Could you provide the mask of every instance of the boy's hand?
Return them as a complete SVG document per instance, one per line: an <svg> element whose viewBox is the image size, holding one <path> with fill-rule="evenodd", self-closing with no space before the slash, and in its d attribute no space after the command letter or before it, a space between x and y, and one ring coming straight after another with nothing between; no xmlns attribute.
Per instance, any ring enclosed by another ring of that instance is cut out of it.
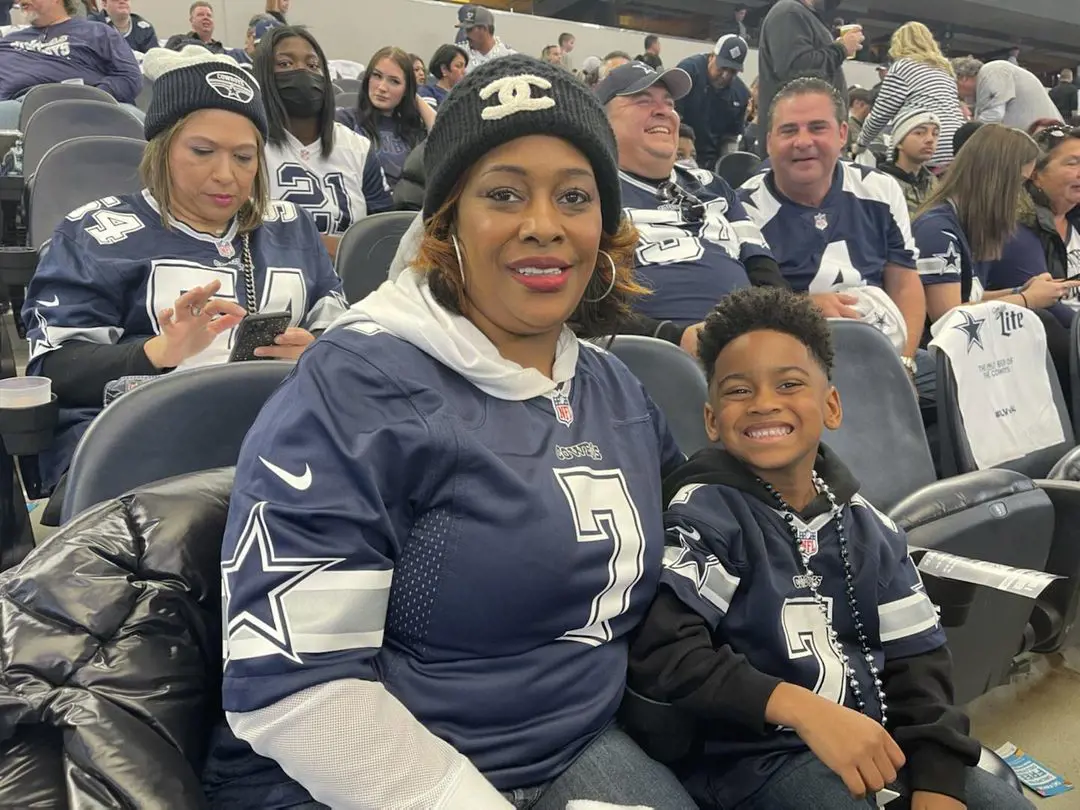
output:
<svg viewBox="0 0 1080 810"><path fill-rule="evenodd" d="M878 722L858 712L828 701L805 689L789 684L781 684L774 692L766 709L766 719L791 727L826 766L840 777L854 797L861 798L878 791L896 780L898 769L904 765L905 758L898 745Z"/></svg>
<svg viewBox="0 0 1080 810"><path fill-rule="evenodd" d="M965 810L966 806L965 804L949 796L923 791L917 791L912 794L911 810Z"/></svg>

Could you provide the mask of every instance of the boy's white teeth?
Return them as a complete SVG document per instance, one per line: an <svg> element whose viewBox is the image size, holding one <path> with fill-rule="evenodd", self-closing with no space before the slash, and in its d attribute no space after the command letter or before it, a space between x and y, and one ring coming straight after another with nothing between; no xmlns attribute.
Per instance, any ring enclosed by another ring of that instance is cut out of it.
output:
<svg viewBox="0 0 1080 810"><path fill-rule="evenodd" d="M522 268L515 268L517 273L528 276L551 275L556 275L563 272L563 268L544 268L524 267Z"/></svg>
<svg viewBox="0 0 1080 810"><path fill-rule="evenodd" d="M748 435L752 438L768 438L784 436L792 433L792 428L788 426L777 426L768 428L754 429L747 431Z"/></svg>

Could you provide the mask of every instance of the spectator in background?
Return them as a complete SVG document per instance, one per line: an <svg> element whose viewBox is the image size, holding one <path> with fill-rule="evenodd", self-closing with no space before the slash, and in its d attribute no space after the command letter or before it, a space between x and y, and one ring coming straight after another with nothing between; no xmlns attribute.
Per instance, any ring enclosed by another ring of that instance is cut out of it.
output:
<svg viewBox="0 0 1080 810"><path fill-rule="evenodd" d="M265 12L276 20L282 25L288 25L286 15L289 11L291 0L267 0Z"/></svg>
<svg viewBox="0 0 1080 810"><path fill-rule="evenodd" d="M464 78L468 63L468 54L464 49L456 45L447 44L438 47L429 64L431 78L435 80L433 84L426 84L419 87L418 93L432 108L437 110L452 88Z"/></svg>
<svg viewBox="0 0 1080 810"><path fill-rule="evenodd" d="M680 67L658 73L639 61L613 69L594 92L604 106L616 136L623 206L640 234L635 260L637 275L653 294L636 302L635 312L651 322L647 333L678 345L693 355L696 349L698 325L721 298L735 290L750 286L786 286L758 228L751 222L731 187L709 171L677 165L680 125L674 104L691 90L691 78Z"/></svg>
<svg viewBox="0 0 1080 810"><path fill-rule="evenodd" d="M282 25L276 18L266 13L260 13L253 16L249 21L246 34L245 45L243 49L229 49L228 54L234 58L242 65L249 65L253 63L256 50L263 37L271 30Z"/></svg>
<svg viewBox="0 0 1080 810"><path fill-rule="evenodd" d="M541 56L542 61L560 67L562 66L562 53L559 45L548 45L543 48Z"/></svg>
<svg viewBox="0 0 1080 810"><path fill-rule="evenodd" d="M930 30L920 22L908 22L898 28L892 35L889 54L892 61L887 74L873 101L872 111L864 123L854 148L856 154L869 147L890 123L909 110L917 109L935 113L940 129L937 150L929 165L933 169L945 168L952 159L952 136L963 123L959 100L953 88L956 80L951 65L942 53Z"/></svg>
<svg viewBox="0 0 1080 810"><path fill-rule="evenodd" d="M600 74L603 64L599 57L595 56L589 56L582 62L581 74L581 78L588 88L594 89L600 79Z"/></svg>
<svg viewBox="0 0 1080 810"><path fill-rule="evenodd" d="M174 50L179 50L188 44L198 44L215 54L224 54L226 50L225 46L219 41L213 38L215 27L213 6L206 0L194 0L189 9L189 22L192 30L185 34L177 34L170 37L165 47Z"/></svg>
<svg viewBox="0 0 1080 810"><path fill-rule="evenodd" d="M1007 61L1015 65L1019 65L1019 57L1021 50L1018 46L1013 46L1015 47L1010 48L1008 54Z"/></svg>
<svg viewBox="0 0 1080 810"><path fill-rule="evenodd" d="M106 24L117 30L133 50L145 54L150 48L159 47L157 35L152 24L137 14L131 12L130 0L102 0L102 11L90 18Z"/></svg>
<svg viewBox="0 0 1080 810"><path fill-rule="evenodd" d="M1080 103L1080 88L1074 82L1073 70L1066 68L1061 70L1056 86L1050 90L1050 97L1060 113L1064 122L1071 123Z"/></svg>
<svg viewBox="0 0 1080 810"><path fill-rule="evenodd" d="M961 147L984 125L980 122L974 121L968 121L957 130L953 137L953 152L954 156L959 153Z"/></svg>
<svg viewBox="0 0 1080 810"><path fill-rule="evenodd" d="M698 168L696 157L696 153L695 132L691 127L685 124L680 124L679 129L678 142L676 156L676 164L685 168L692 169Z"/></svg>
<svg viewBox="0 0 1080 810"><path fill-rule="evenodd" d="M466 17L470 15L471 11L475 6L471 4L464 4L458 8L458 21L457 30L454 43L463 46L467 46L468 41L465 28L460 24L465 21Z"/></svg>
<svg viewBox="0 0 1080 810"><path fill-rule="evenodd" d="M1050 118L1060 121L1061 115L1051 99L1047 90L1036 76L1025 69L1005 60L997 60L985 64L970 55L952 60L959 96L973 105L974 119L986 123L999 123L1025 131L1039 118Z"/></svg>
<svg viewBox="0 0 1080 810"><path fill-rule="evenodd" d="M916 257L906 202L896 181L877 170L839 160L846 141L846 106L843 98L830 83L818 78L799 78L786 85L776 97L767 145L771 168L749 179L739 191L748 213L762 231L784 275L794 291L808 293L827 317L853 318L877 327L891 340L918 389L923 406L932 407L935 401L935 365L926 351L917 351L924 328L925 298L916 269Z"/></svg>
<svg viewBox="0 0 1080 810"><path fill-rule="evenodd" d="M608 53L604 58L603 63L599 71L599 79L603 80L610 72L616 68L629 63L633 61L627 52L617 50Z"/></svg>
<svg viewBox="0 0 1080 810"><path fill-rule="evenodd" d="M660 56L661 47L659 37L655 35L647 35L644 40L644 53L637 57L636 61L642 62L648 65L656 71L663 71L663 65Z"/></svg>
<svg viewBox="0 0 1080 810"><path fill-rule="evenodd" d="M0 41L0 129L17 129L22 102L19 97L35 85L77 81L102 89L123 104L131 105L143 87L142 75L131 48L114 28L83 18L74 17L75 0L22 0L21 8L29 26L10 33ZM143 114L131 106L132 113L141 119Z"/></svg>
<svg viewBox="0 0 1080 810"><path fill-rule="evenodd" d="M410 53L408 55L411 61L412 67L416 82L418 88L426 85L427 81L427 71L424 62L420 56L416 54Z"/></svg>
<svg viewBox="0 0 1080 810"><path fill-rule="evenodd" d="M988 289L997 290L1024 289L1031 306L1045 304L1039 300L1032 304L1028 286L1040 279L1055 282L1060 303L1048 308L1064 328L1069 329L1080 307L1080 291L1075 287L1066 288L1062 282L1080 280L1080 130L1059 125L1035 135L1040 153L1020 201L1019 225L1006 242L1000 258L992 262L989 271Z"/></svg>
<svg viewBox="0 0 1080 810"><path fill-rule="evenodd" d="M696 54L681 61L678 66L690 75L693 83L690 92L675 103L682 121L694 128L699 164L711 171L721 156L737 149L745 128L750 91L738 74L742 71L748 48L746 41L732 33L718 38L711 54Z"/></svg>
<svg viewBox="0 0 1080 810"><path fill-rule="evenodd" d="M573 34L567 33L562 33L559 37L558 42L562 56L562 67L571 72L574 70L571 56L570 55L576 44L576 39Z"/></svg>
<svg viewBox="0 0 1080 810"><path fill-rule="evenodd" d="M472 5L459 19L458 28L465 31L469 54L467 72L493 59L512 54L513 50L505 45L495 34L495 21L492 12L486 8Z"/></svg>
<svg viewBox="0 0 1080 810"><path fill-rule="evenodd" d="M740 3L735 8L732 16L722 29L721 34L732 34L737 36L748 42L750 41L749 32L745 22L748 11L748 6Z"/></svg>
<svg viewBox="0 0 1080 810"><path fill-rule="evenodd" d="M848 92L848 147L850 151L858 139L864 123L872 108L872 95L870 91L860 87L852 87Z"/></svg>
<svg viewBox="0 0 1080 810"><path fill-rule="evenodd" d="M363 76L361 89L358 96L358 108L354 111L338 110L338 120L370 139L377 149L378 158L391 190L401 176L406 158L413 148L424 139L435 119L435 110L417 94L416 81L409 55L400 48L389 46L381 49L373 55Z"/></svg>
<svg viewBox="0 0 1080 810"><path fill-rule="evenodd" d="M331 258L335 257L338 243L350 225L369 214L390 209L393 201L372 140L335 121L334 90L324 54L316 39L303 27L277 26L267 36L265 45L256 52L254 72L261 88L268 124L266 163L271 198L293 203L311 213Z"/></svg>
<svg viewBox="0 0 1080 810"><path fill-rule="evenodd" d="M890 159L879 164L878 168L898 181L906 199L909 213L912 217L921 209L936 187L935 175L927 168L935 153L940 135L940 126L937 116L932 112L916 108L910 108L896 118L891 138L892 147Z"/></svg>
<svg viewBox="0 0 1080 810"><path fill-rule="evenodd" d="M760 104L761 132L770 133L770 117L773 98L781 87L802 74L815 73L835 87L841 99L846 98L847 86L842 69L847 58L852 57L861 49L864 37L860 29L852 30L839 39L834 39L828 27L819 16L819 10L824 8L825 0L779 0L768 12L763 22L760 35L759 54ZM759 152L764 152L766 139L760 139Z"/></svg>

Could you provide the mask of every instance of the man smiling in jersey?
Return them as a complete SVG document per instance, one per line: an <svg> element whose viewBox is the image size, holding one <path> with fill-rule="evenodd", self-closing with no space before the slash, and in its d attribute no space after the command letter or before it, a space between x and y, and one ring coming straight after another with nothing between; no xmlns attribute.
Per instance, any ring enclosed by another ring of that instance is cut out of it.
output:
<svg viewBox="0 0 1080 810"><path fill-rule="evenodd" d="M839 161L847 139L846 105L831 85L818 78L799 78L782 87L772 102L767 147L772 168L748 180L739 192L747 212L763 232L792 290L809 293L824 316L859 319L872 324L889 336L916 385L925 406L934 398L934 366L926 351L917 352L926 314L925 296L916 269L916 253L906 201L896 180L879 171Z"/></svg>
<svg viewBox="0 0 1080 810"><path fill-rule="evenodd" d="M658 72L642 62L633 62L613 69L594 91L605 108L618 142L620 177L624 206L641 235L636 255L637 272L654 294L638 302L637 311L661 322L653 335L680 345L693 354L696 341L696 326L725 294L750 285L786 286L760 232L725 181L706 170L678 167L679 120L674 103L691 91L691 78L682 68Z"/></svg>

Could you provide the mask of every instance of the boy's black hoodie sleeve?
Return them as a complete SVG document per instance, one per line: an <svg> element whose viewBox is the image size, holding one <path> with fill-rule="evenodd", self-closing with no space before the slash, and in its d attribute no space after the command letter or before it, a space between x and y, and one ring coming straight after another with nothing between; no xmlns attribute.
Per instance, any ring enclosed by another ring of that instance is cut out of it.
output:
<svg viewBox="0 0 1080 810"><path fill-rule="evenodd" d="M736 653L727 645L715 647L709 627L703 618L688 607L666 587L662 587L630 646L628 684L631 689L651 699L672 704L701 720L719 720L733 722L761 733L766 731L765 708L780 679L765 674L755 669L743 655Z"/></svg>
<svg viewBox="0 0 1080 810"><path fill-rule="evenodd" d="M981 753L979 744L968 736L969 722L967 717L953 705L952 664L948 648L943 646L930 652L886 661L882 677L888 704L888 729L905 754L911 789L947 795L965 802L966 767L977 765Z"/></svg>

